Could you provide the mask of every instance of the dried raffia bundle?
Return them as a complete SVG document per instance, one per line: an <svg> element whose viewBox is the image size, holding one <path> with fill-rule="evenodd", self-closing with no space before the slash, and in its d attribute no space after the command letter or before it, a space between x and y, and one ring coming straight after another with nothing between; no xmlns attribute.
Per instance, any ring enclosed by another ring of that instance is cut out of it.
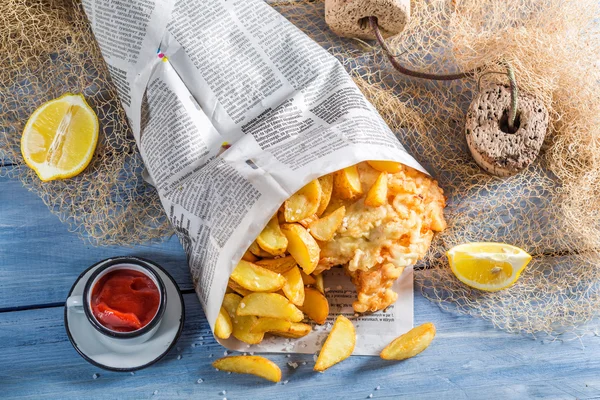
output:
<svg viewBox="0 0 600 400"><path fill-rule="evenodd" d="M446 309L483 317L498 327L513 332L558 334L569 332L579 335L586 332L585 323L595 317L600 307L600 120L599 72L595 62L600 49L597 27L594 22L600 15L597 1L527 0L427 0L412 2L411 16L403 32L387 41L395 60L410 69L434 74L473 71L473 77L459 80L435 82L406 76L397 72L375 42L336 38L321 20L324 4L304 1L278 5L277 9L340 59L354 74L358 84L417 159L433 173L449 197L446 214L450 227L437 237L425 265L429 266L415 275L424 295ZM506 71L506 62L513 67L520 92L540 102L548 110L548 128L540 158L519 174L501 179L488 175L472 159L465 138L466 113L472 100L478 95L477 82L481 76L481 91L487 90L495 85L508 85L508 78L490 71ZM462 285L450 272L444 252L452 246L469 241L493 241L510 243L527 249L535 257L517 283L507 291L484 293Z"/></svg>
<svg viewBox="0 0 600 400"><path fill-rule="evenodd" d="M7 0L0 2L0 52L3 58L0 70L0 174L19 178L27 188L37 193L51 210L74 231L80 233L82 238L93 244L131 244L162 238L171 231L154 188L142 180L143 164L100 51L90 31L86 17L77 0ZM66 92L82 93L100 118L100 137L96 152L89 167L76 178L42 183L31 169L22 162L20 147L21 132L30 114L41 104Z"/></svg>

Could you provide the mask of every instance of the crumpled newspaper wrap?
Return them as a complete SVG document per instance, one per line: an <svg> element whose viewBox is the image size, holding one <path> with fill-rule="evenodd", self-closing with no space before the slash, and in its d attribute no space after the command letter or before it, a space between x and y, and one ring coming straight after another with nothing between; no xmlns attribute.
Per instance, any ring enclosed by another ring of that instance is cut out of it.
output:
<svg viewBox="0 0 600 400"><path fill-rule="evenodd" d="M474 79L449 82L431 82L408 78L394 71L375 43L336 37L323 22L323 1L298 0L271 4L292 22L340 59L409 151L436 177L449 198L446 216L450 227L437 237L415 278L424 295L445 309L478 316L509 332L580 336L592 330L588 324L600 311L600 90L600 74L596 65L600 47L596 23L600 14L597 0L568 1L556 0L435 0L413 1L410 20L404 32L389 41L401 63L418 70L442 72L483 68ZM24 185L39 194L52 211L91 244L131 244L166 237L171 231L154 189L141 178L142 163L102 58L89 30L83 11L76 0L7 0L0 4L0 53L3 59L0 71L0 174L21 179ZM483 74L488 71L502 71L504 61L513 65L520 90L541 99L550 112L550 124L542 155L536 164L514 177L500 179L485 174L471 159L464 136L465 114L481 76L481 86L508 81L500 74ZM67 91L84 93L101 119L101 140L91 166L78 178L42 184L22 162L19 149L20 132L31 112L42 103ZM449 248L468 241L502 241L522 247L535 257L514 287L493 294L469 289L453 277L443 253Z"/></svg>

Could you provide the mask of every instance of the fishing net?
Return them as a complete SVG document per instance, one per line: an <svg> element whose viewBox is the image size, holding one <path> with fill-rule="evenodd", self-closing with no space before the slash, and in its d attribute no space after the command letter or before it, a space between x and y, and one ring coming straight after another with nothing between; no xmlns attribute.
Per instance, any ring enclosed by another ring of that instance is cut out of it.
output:
<svg viewBox="0 0 600 400"><path fill-rule="evenodd" d="M543 333L555 336L569 332L579 336L590 328L583 325L596 316L600 306L600 195L600 102L596 59L600 46L594 21L599 15L597 1L525 0L455 0L412 1L411 20L403 32L388 41L392 51L401 64L414 70L435 73L449 73L478 69L473 79L445 82L435 82L405 77L392 68L385 54L376 43L337 38L323 23L323 3L302 1L292 4L278 3L278 10L342 61L363 91L408 149L438 180L449 199L446 212L449 228L436 237L428 256L415 276L416 282L425 296L445 309L485 318L498 327L512 332ZM478 88L493 84L508 84L507 78L489 71L505 71L505 62L513 66L520 91L538 97L549 110L550 124L541 158L527 170L513 177L501 179L486 174L475 164L467 148L464 131L466 111ZM455 279L443 254L452 246L471 241L507 242L525 249L535 257L517 283L508 290L492 293L471 289Z"/></svg>
<svg viewBox="0 0 600 400"><path fill-rule="evenodd" d="M485 318L498 327L513 332L581 335L588 331L584 324L596 316L600 305L600 95L596 58L600 48L595 20L600 16L597 0L413 0L410 21L403 32L388 42L400 63L416 70L438 73L478 69L474 78L447 82L435 82L405 77L392 68L377 43L337 37L324 23L324 2L302 0L271 3L277 10L339 59L407 148L438 180L449 200L446 215L450 227L437 236L415 279L423 294L442 308ZM3 170L39 194L54 213L94 244L129 244L163 237L170 231L155 191L140 178L142 163L98 49L91 36L80 7L69 0L26 1L9 0L0 5L0 50L5 58L0 73L0 161L15 165ZM478 88L477 82L481 77L481 87L509 83L503 75L485 73L504 70L505 62L513 66L520 91L541 99L549 111L550 124L540 159L517 176L500 179L484 173L472 160L464 137L465 113ZM102 141L92 164L83 174L72 180L41 184L29 169L21 165L18 143L21 130L28 116L41 102L58 96L66 91L83 92L102 119ZM458 281L449 270L444 254L451 246L470 241L500 241L520 246L535 256L514 287L490 294L470 289Z"/></svg>
<svg viewBox="0 0 600 400"><path fill-rule="evenodd" d="M160 239L172 231L154 188L142 180L143 164L113 84L80 4L71 0L3 0L0 4L0 53L2 57L0 64L0 174L20 179L26 187L40 196L51 211L90 244L131 244ZM91 164L84 172L75 178L44 183L40 181L34 172L23 163L20 151L20 139L22 130L31 113L42 103L60 96L66 92L83 93L100 119L99 142Z"/></svg>

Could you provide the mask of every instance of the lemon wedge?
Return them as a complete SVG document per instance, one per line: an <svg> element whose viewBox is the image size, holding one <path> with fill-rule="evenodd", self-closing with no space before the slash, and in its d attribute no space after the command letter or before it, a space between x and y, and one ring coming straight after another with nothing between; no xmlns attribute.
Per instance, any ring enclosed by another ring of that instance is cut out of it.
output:
<svg viewBox="0 0 600 400"><path fill-rule="evenodd" d="M68 93L58 98L47 102L35 110L25 125L21 141L21 150L25 163L34 170L42 181L71 178L82 172L89 164L93 156L98 140L99 125L97 116L81 94L74 94Z"/></svg>
<svg viewBox="0 0 600 400"><path fill-rule="evenodd" d="M527 252L518 247L502 243L481 242L464 244L453 247L446 253L453 273L460 281L471 287L485 291L496 291L507 288L515 283L524 269L532 258Z"/></svg>

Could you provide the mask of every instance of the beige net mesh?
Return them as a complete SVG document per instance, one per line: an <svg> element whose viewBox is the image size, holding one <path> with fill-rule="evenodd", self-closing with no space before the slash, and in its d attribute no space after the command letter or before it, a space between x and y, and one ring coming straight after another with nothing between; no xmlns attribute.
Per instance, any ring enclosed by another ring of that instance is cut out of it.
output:
<svg viewBox="0 0 600 400"><path fill-rule="evenodd" d="M504 180L486 175L471 159L464 136L465 112L476 91L476 79L448 82L430 82L406 77L393 70L376 43L336 37L323 22L323 1L302 0L272 3L288 19L336 56L343 64L412 154L438 179L449 199L446 215L450 228L436 238L425 264L431 268L417 272L416 279L425 296L449 310L480 316L507 331L534 333L584 333L583 324L596 316L600 305L600 135L600 104L596 60L600 45L594 20L600 16L597 0L413 0L411 21L403 33L389 41L401 64L432 73L484 68L476 77L488 71L502 71L502 62L508 62L514 67L520 89L543 100L550 113L550 127L541 159L525 172ZM38 193L54 213L94 244L129 244L162 237L170 231L155 191L140 178L142 164L99 51L90 34L80 7L68 0L6 0L0 4L0 51L4 58L0 75L0 161L17 165L1 170L22 180L25 185ZM83 92L102 120L102 141L91 166L79 178L42 185L31 171L20 164L19 136L28 115L43 101L56 97L66 91ZM481 241L504 241L527 249L535 258L512 289L494 293L480 293L461 284L452 276L443 253L454 244ZM482 85L508 82L502 75L483 76Z"/></svg>
<svg viewBox="0 0 600 400"><path fill-rule="evenodd" d="M0 4L0 52L2 59L0 66L0 175L7 175L20 179L27 188L37 193L51 210L74 231L80 233L83 239L93 244L131 244L161 238L171 231L154 188L143 181L141 175L143 164L105 64L88 26L87 19L78 2L71 0L3 0ZM43 183L37 177L22 161L20 150L21 131L31 113L42 103L57 97L66 92L83 93L101 121L100 139L93 161L84 173L73 179Z"/></svg>
<svg viewBox="0 0 600 400"><path fill-rule="evenodd" d="M513 332L560 334L570 332L578 335L585 332L584 323L592 319L600 308L600 255L600 103L596 62L600 47L594 20L600 15L597 1L525 0L424 0L412 2L412 20L402 33L389 41L400 63L415 70L442 73L481 69L474 79L449 82L434 82L408 78L395 71L376 44L335 37L323 23L323 2L279 3L277 9L340 59L407 148L439 181L449 199L446 213L450 228L437 237L424 264L430 267L416 273L416 280L424 295L446 309L483 317L498 327ZM506 180L486 175L473 161L467 148L464 132L466 110L477 89L477 81L482 74L481 85L509 82L501 75L483 75L488 71L504 71L503 62L509 62L514 68L520 90L540 98L550 112L550 125L543 155L537 163L526 171ZM534 260L511 289L495 293L484 293L468 288L456 279L448 267L444 252L452 246L469 241L502 241L522 247L534 255Z"/></svg>

